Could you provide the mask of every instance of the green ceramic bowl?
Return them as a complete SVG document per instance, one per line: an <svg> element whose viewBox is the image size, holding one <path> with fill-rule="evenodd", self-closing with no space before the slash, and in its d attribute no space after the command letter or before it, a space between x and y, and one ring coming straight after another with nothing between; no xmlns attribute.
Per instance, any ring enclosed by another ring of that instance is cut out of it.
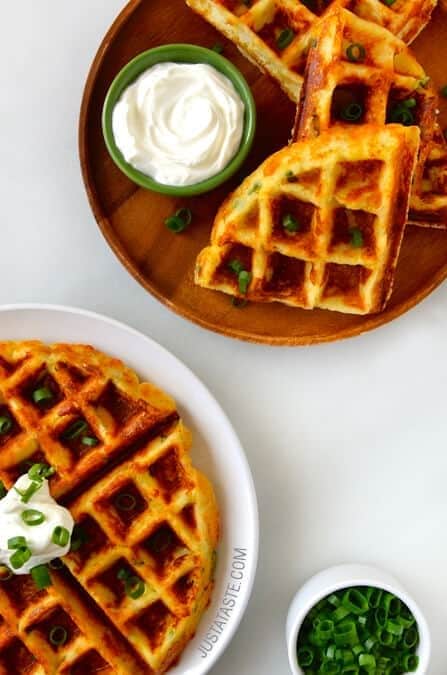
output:
<svg viewBox="0 0 447 675"><path fill-rule="evenodd" d="M138 55L121 70L114 80L108 92L104 103L102 120L104 139L109 152L116 165L134 182L142 187L164 194L179 196L192 196L210 191L229 179L240 167L245 160L252 146L256 127L256 106L249 86L239 70L229 61L215 51L189 44L172 44L152 49ZM112 117L114 108L125 89L150 67L163 62L192 63L205 63L211 65L230 79L245 105L244 131L238 152L231 161L221 172L202 182L188 186L173 186L162 184L131 166L123 157L115 142L112 126Z"/></svg>

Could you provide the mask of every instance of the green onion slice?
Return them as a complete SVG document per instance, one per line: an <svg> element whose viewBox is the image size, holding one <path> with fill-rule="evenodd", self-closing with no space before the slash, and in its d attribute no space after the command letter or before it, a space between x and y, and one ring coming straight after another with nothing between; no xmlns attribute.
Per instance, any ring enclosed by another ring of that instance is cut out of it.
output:
<svg viewBox="0 0 447 675"><path fill-rule="evenodd" d="M6 496L7 492L7 490L3 482L3 481L0 480L0 499L2 499Z"/></svg>
<svg viewBox="0 0 447 675"><path fill-rule="evenodd" d="M186 208L182 208L177 210L175 214L169 217L165 220L165 224L171 231L175 233L179 233L183 231L192 221L192 213L190 209Z"/></svg>
<svg viewBox="0 0 447 675"><path fill-rule="evenodd" d="M247 271L243 270L239 273L238 278L239 292L244 295L247 293L248 289L250 283L252 278L252 274Z"/></svg>
<svg viewBox="0 0 447 675"><path fill-rule="evenodd" d="M26 537L22 536L15 536L17 537L10 538L7 543L8 547L9 550L18 549L23 547L24 549L27 545Z"/></svg>
<svg viewBox="0 0 447 675"><path fill-rule="evenodd" d="M300 225L297 219L293 215L288 213L283 216L282 221L282 225L285 230L289 233L296 233L300 229Z"/></svg>
<svg viewBox="0 0 447 675"><path fill-rule="evenodd" d="M306 645L298 648L297 653L298 665L303 668L311 666L313 662L314 658L314 651L311 647Z"/></svg>
<svg viewBox="0 0 447 675"><path fill-rule="evenodd" d="M363 62L366 56L366 52L365 48L362 44L358 43L351 43L346 50L346 54L349 61L354 62Z"/></svg>
<svg viewBox="0 0 447 675"><path fill-rule="evenodd" d="M53 399L53 394L51 390L47 387L42 387L35 390L32 395L32 398L35 404L40 405L50 403Z"/></svg>
<svg viewBox="0 0 447 675"><path fill-rule="evenodd" d="M293 40L295 36L294 32L291 28L287 28L283 30L278 36L276 42L278 49L283 50L290 45Z"/></svg>
<svg viewBox="0 0 447 675"><path fill-rule="evenodd" d="M359 248L363 247L364 243L364 240L362 230L359 228L352 228L349 230L350 236L350 242L353 248Z"/></svg>
<svg viewBox="0 0 447 675"><path fill-rule="evenodd" d="M347 106L341 111L341 118L346 121L350 122L354 122L358 121L362 118L364 111L363 106L358 103L352 103Z"/></svg>
<svg viewBox="0 0 447 675"><path fill-rule="evenodd" d="M32 481L26 490L22 491L15 487L14 486L14 490L21 496L21 501L24 503L28 503L32 497L42 486L42 482Z"/></svg>
<svg viewBox="0 0 447 675"><path fill-rule="evenodd" d="M13 569L18 569L22 567L31 558L32 554L31 550L27 547L21 547L12 554L10 558L10 564Z"/></svg>
<svg viewBox="0 0 447 675"><path fill-rule="evenodd" d="M134 510L137 504L135 497L131 494L127 493L121 493L116 497L114 501L115 507L119 510L127 512Z"/></svg>
<svg viewBox="0 0 447 675"><path fill-rule="evenodd" d="M40 565L32 568L31 571L31 575L35 584L39 590L46 588L52 584L51 578L46 565Z"/></svg>
<svg viewBox="0 0 447 675"><path fill-rule="evenodd" d="M99 443L98 439L92 436L84 436L81 441L83 445L90 447L95 447Z"/></svg>
<svg viewBox="0 0 447 675"><path fill-rule="evenodd" d="M65 547L69 543L70 539L70 534L67 528L60 526L54 528L52 535L52 542L57 545L61 547Z"/></svg>
<svg viewBox="0 0 447 675"><path fill-rule="evenodd" d="M228 264L228 268L233 272L236 274L238 274L245 269L243 265L238 259L231 260Z"/></svg>
<svg viewBox="0 0 447 675"><path fill-rule="evenodd" d="M144 594L146 587L145 583L137 576L129 576L125 581L125 589L126 595L132 599L136 600Z"/></svg>
<svg viewBox="0 0 447 675"><path fill-rule="evenodd" d="M414 116L408 107L401 104L396 106L391 112L390 117L390 121L392 122L401 124L405 126L410 126L414 124L415 120Z"/></svg>
<svg viewBox="0 0 447 675"><path fill-rule="evenodd" d="M0 417L0 435L5 435L10 432L13 426L13 422L12 419L8 416L7 415L3 415L1 416Z"/></svg>
<svg viewBox="0 0 447 675"><path fill-rule="evenodd" d="M52 627L49 633L48 638L51 644L55 646L63 646L67 642L68 638L68 632L63 626L57 625Z"/></svg>
<svg viewBox="0 0 447 675"><path fill-rule="evenodd" d="M55 473L55 469L51 466L44 463L37 463L32 465L28 472L28 477L33 481L41 481L51 476Z"/></svg>
<svg viewBox="0 0 447 675"><path fill-rule="evenodd" d="M21 513L21 517L25 524L29 526L37 526L41 524L46 520L45 515L41 511L34 509L26 509Z"/></svg>
<svg viewBox="0 0 447 675"><path fill-rule="evenodd" d="M68 440L72 440L77 438L83 434L88 429L88 425L86 421L79 419L68 426L68 427L63 434L64 439Z"/></svg>
<svg viewBox="0 0 447 675"><path fill-rule="evenodd" d="M369 607L367 599L364 594L355 588L347 589L342 598L342 605L351 612L358 615L363 614L367 611Z"/></svg>

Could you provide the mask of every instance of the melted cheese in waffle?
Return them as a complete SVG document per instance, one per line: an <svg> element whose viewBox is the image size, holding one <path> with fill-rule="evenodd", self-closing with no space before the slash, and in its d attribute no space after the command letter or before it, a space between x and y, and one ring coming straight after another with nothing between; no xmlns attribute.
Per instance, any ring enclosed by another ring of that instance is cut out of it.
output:
<svg viewBox="0 0 447 675"><path fill-rule="evenodd" d="M303 3L299 0L186 0L187 4L237 45L240 50L264 72L276 79L287 95L294 101L298 100L302 84L312 28L327 8L333 6L346 6L349 0L332 0L326 3L319 0L307 0ZM390 6L378 0L355 0L348 5L352 11L365 19L384 27L408 43L412 41L429 20L437 0L398 0Z"/></svg>
<svg viewBox="0 0 447 675"><path fill-rule="evenodd" d="M109 673L120 675L157 675L164 672L178 657L195 632L212 592L215 555L219 532L219 518L213 490L207 479L193 467L189 454L191 436L180 421L173 400L152 384L140 382L136 374L117 360L85 345L44 345L39 342L0 342L0 414L13 422L0 437L0 477L9 489L17 477L38 461L50 464L57 471L49 480L51 492L69 508L74 517L82 546L65 557L62 569L51 570L52 586L39 592L29 576L13 576L0 584L0 675ZM86 434L97 442L83 446L81 438L66 432L81 420ZM55 625L67 632L64 644L52 644L50 633ZM37 404L33 392L46 387L52 398ZM129 594L126 578L141 586L136 598Z"/></svg>
<svg viewBox="0 0 447 675"><path fill-rule="evenodd" d="M382 310L389 299L408 210L409 194L420 137L417 127L363 125L357 128L336 127L314 139L290 145L265 161L224 203L217 215L212 232L211 245L200 253L196 267L196 281L199 285L256 301L276 301L308 309L318 307L350 313L365 314ZM241 292L238 276L234 271L234 259L239 267L251 275L246 294ZM288 231L283 224L292 217L297 225L295 232Z"/></svg>

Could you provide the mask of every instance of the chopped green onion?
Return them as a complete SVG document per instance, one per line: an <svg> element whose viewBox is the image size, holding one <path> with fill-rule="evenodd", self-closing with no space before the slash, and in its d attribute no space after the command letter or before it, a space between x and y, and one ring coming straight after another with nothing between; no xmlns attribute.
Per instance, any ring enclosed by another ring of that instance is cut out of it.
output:
<svg viewBox="0 0 447 675"><path fill-rule="evenodd" d="M401 601L397 597L390 593L386 593L383 597L381 603L384 608L391 617L395 617L400 613L401 609Z"/></svg>
<svg viewBox="0 0 447 675"><path fill-rule="evenodd" d="M21 496L21 501L24 503L28 503L32 497L42 486L42 482L32 481L26 490L22 491L15 487L14 486L14 490Z"/></svg>
<svg viewBox="0 0 447 675"><path fill-rule="evenodd" d="M74 422L65 430L63 434L63 438L67 440L73 440L77 438L83 434L88 428L88 424L85 420L79 419Z"/></svg>
<svg viewBox="0 0 447 675"><path fill-rule="evenodd" d="M69 543L70 539L70 534L67 528L60 526L54 528L52 535L52 542L57 545L61 547L65 547Z"/></svg>
<svg viewBox="0 0 447 675"><path fill-rule="evenodd" d="M296 233L300 229L300 225L298 221L292 214L288 213L283 216L282 221L282 225L285 230L289 233Z"/></svg>
<svg viewBox="0 0 447 675"><path fill-rule="evenodd" d="M40 481L47 478L51 476L55 473L55 469L51 466L44 463L37 463L32 465L28 472L28 477L33 481Z"/></svg>
<svg viewBox="0 0 447 675"><path fill-rule="evenodd" d="M298 178L295 173L291 170L288 170L285 175L287 182L292 183L298 182L299 179Z"/></svg>
<svg viewBox="0 0 447 675"><path fill-rule="evenodd" d="M364 243L363 233L362 232L360 228L352 228L349 230L350 236L350 242L353 248L359 248L363 247Z"/></svg>
<svg viewBox="0 0 447 675"><path fill-rule="evenodd" d="M261 187L261 183L259 182L255 182L252 186L248 192L248 195L250 195L256 192L258 192Z"/></svg>
<svg viewBox="0 0 447 675"><path fill-rule="evenodd" d="M9 550L22 548L27 546L27 542L25 537L23 536L15 536L17 537L10 538L7 543L8 547Z"/></svg>
<svg viewBox="0 0 447 675"><path fill-rule="evenodd" d="M363 62L366 56L366 52L365 48L362 44L358 43L353 43L349 45L346 51L346 54L349 61L354 62Z"/></svg>
<svg viewBox="0 0 447 675"><path fill-rule="evenodd" d="M369 654L361 654L359 657L359 665L367 670L375 669L376 665L376 660L374 656Z"/></svg>
<svg viewBox="0 0 447 675"><path fill-rule="evenodd" d="M0 435L5 435L10 432L13 426L13 422L12 420L9 416L3 415L1 416L0 417Z"/></svg>
<svg viewBox="0 0 447 675"><path fill-rule="evenodd" d="M114 501L115 507L119 510L127 512L132 510L137 506L137 502L134 496L128 493L121 493L116 497Z"/></svg>
<svg viewBox="0 0 447 675"><path fill-rule="evenodd" d="M294 32L291 28L287 28L283 30L278 36L276 42L278 49L283 50L290 45L293 40L295 36Z"/></svg>
<svg viewBox="0 0 447 675"><path fill-rule="evenodd" d="M32 568L31 571L31 575L35 584L39 590L46 588L52 584L51 578L46 565L40 565Z"/></svg>
<svg viewBox="0 0 447 675"><path fill-rule="evenodd" d="M3 482L3 481L0 480L0 499L2 499L6 496L7 492L6 488Z"/></svg>
<svg viewBox="0 0 447 675"><path fill-rule="evenodd" d="M332 637L334 630L334 625L333 621L325 619L318 624L316 628L316 633L319 638L326 641Z"/></svg>
<svg viewBox="0 0 447 675"><path fill-rule="evenodd" d="M418 86L425 88L427 87L431 80L431 78L430 76L426 76L420 80L418 84Z"/></svg>
<svg viewBox="0 0 447 675"><path fill-rule="evenodd" d="M235 259L228 263L228 267L233 273L238 274L245 269L243 265L239 260Z"/></svg>
<svg viewBox="0 0 447 675"><path fill-rule="evenodd" d="M224 50L224 46L220 43L215 43L211 50L219 54L222 54Z"/></svg>
<svg viewBox="0 0 447 675"><path fill-rule="evenodd" d="M297 651L298 666L303 667L308 667L312 665L314 658L314 650L310 647L306 645L307 646L300 647Z"/></svg>
<svg viewBox="0 0 447 675"><path fill-rule="evenodd" d="M5 582L12 578L14 576L12 571L5 565L0 565L0 582Z"/></svg>
<svg viewBox="0 0 447 675"><path fill-rule="evenodd" d="M400 104L395 107L391 112L390 117L390 121L392 122L401 124L405 126L410 126L414 124L415 120L413 115L409 109L405 105Z"/></svg>
<svg viewBox="0 0 447 675"><path fill-rule="evenodd" d="M53 400L53 394L51 390L47 387L42 387L35 390L32 395L32 398L35 404L39 405L43 404L47 404Z"/></svg>
<svg viewBox="0 0 447 675"><path fill-rule="evenodd" d="M388 616L387 611L382 607L380 607L375 610L374 617L376 624L380 627L385 627L387 620Z"/></svg>
<svg viewBox="0 0 447 675"><path fill-rule="evenodd" d="M67 642L68 638L68 631L62 626L58 625L53 627L52 627L49 633L49 640L51 644L58 647L63 645Z"/></svg>
<svg viewBox="0 0 447 675"><path fill-rule="evenodd" d="M385 627L388 632L398 637L401 637L403 633L404 629L402 625L396 621L394 621L390 619L391 620L388 620Z"/></svg>
<svg viewBox="0 0 447 675"><path fill-rule="evenodd" d="M239 273L238 278L239 289L240 293L245 295L247 293L250 282L251 282L252 276L250 272L243 270Z"/></svg>
<svg viewBox="0 0 447 675"><path fill-rule="evenodd" d="M402 659L402 665L405 670L406 671L411 673L416 671L419 665L419 657L415 654L405 654Z"/></svg>
<svg viewBox="0 0 447 675"><path fill-rule="evenodd" d="M342 620L349 616L350 612L349 610L342 606L340 606L333 612L332 617L332 619L337 623Z"/></svg>
<svg viewBox="0 0 447 675"><path fill-rule="evenodd" d="M368 587L366 595L370 608L376 608L380 606L380 603L383 592L382 590L374 587Z"/></svg>
<svg viewBox="0 0 447 675"><path fill-rule="evenodd" d="M328 598L327 602L332 605L332 606L337 607L339 606L341 602L339 598L334 594L333 594Z"/></svg>
<svg viewBox="0 0 447 675"><path fill-rule="evenodd" d="M90 436L84 436L81 441L82 444L89 447L95 447L99 442L97 438Z"/></svg>
<svg viewBox="0 0 447 675"><path fill-rule="evenodd" d="M440 95L447 98L447 84L440 89Z"/></svg>
<svg viewBox="0 0 447 675"><path fill-rule="evenodd" d="M346 121L351 122L359 121L362 117L364 112L363 106L358 103L351 103L344 108L341 112L341 118Z"/></svg>
<svg viewBox="0 0 447 675"><path fill-rule="evenodd" d="M360 591L354 588L350 588L352 589L347 589L342 598L342 605L351 612L358 615L363 614L367 611L369 607L367 599Z"/></svg>
<svg viewBox="0 0 447 675"><path fill-rule="evenodd" d="M418 643L418 632L415 627L414 629L413 627L404 631L403 638L403 643L405 647L410 648L415 647Z"/></svg>
<svg viewBox="0 0 447 675"><path fill-rule="evenodd" d="M131 573L127 570L124 568L120 568L117 573L117 578L124 581L129 578L131 577Z"/></svg>
<svg viewBox="0 0 447 675"><path fill-rule="evenodd" d="M175 233L179 233L183 231L192 221L192 212L187 208L181 208L173 215L169 217L165 220L165 224L171 231Z"/></svg>
<svg viewBox="0 0 447 675"><path fill-rule="evenodd" d="M146 585L139 577L135 576L129 576L125 581L125 589L126 595L132 599L136 600L143 595L146 589Z"/></svg>
<svg viewBox="0 0 447 675"><path fill-rule="evenodd" d="M21 517L25 524L29 526L37 526L41 524L46 520L45 515L41 511L34 509L26 509L21 513Z"/></svg>
<svg viewBox="0 0 447 675"><path fill-rule="evenodd" d="M417 106L417 100L413 97L402 101L402 105L409 109L414 108Z"/></svg>
<svg viewBox="0 0 447 675"><path fill-rule="evenodd" d="M32 554L31 550L27 547L22 547L17 549L10 557L10 564L13 569L19 569L31 558Z"/></svg>
<svg viewBox="0 0 447 675"><path fill-rule="evenodd" d="M354 645L358 642L358 637L356 627L354 621L347 619L335 625L334 632L334 641L337 646Z"/></svg>

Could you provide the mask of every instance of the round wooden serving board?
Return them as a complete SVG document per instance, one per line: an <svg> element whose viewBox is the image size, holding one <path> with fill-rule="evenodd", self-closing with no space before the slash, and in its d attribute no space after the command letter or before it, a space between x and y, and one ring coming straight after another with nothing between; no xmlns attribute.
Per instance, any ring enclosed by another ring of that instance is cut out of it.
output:
<svg viewBox="0 0 447 675"><path fill-rule="evenodd" d="M253 149L244 168L244 175L255 169L261 161L287 143L294 118L294 106L275 83L263 75L238 52L236 48L186 6L184 0L134 0L128 4L110 29L98 51L87 80L80 117L80 153L83 176L92 208L103 234L123 264L145 288L174 311L204 327L232 337L278 345L303 345L336 340L360 334L392 320L418 303L447 277L447 231L411 227L407 229L399 261L394 293L386 310L381 314L364 317L319 310L306 311L279 304L250 304L242 309L234 308L228 296L196 287L192 279L197 253L208 243L213 218L222 200L241 181L241 174L211 193L189 199L175 199L144 190L131 183L112 162L104 144L101 127L101 111L108 87L120 69L139 52L167 43L186 42L211 47L219 41L225 48L224 54L242 71L252 88L258 108L258 129ZM445 63L447 58L447 15L437 10L430 24L414 44L414 50L438 87L446 83ZM186 232L176 236L165 227L164 220L181 206L188 206L193 213L193 222ZM447 102L443 100L441 124L447 127Z"/></svg>

